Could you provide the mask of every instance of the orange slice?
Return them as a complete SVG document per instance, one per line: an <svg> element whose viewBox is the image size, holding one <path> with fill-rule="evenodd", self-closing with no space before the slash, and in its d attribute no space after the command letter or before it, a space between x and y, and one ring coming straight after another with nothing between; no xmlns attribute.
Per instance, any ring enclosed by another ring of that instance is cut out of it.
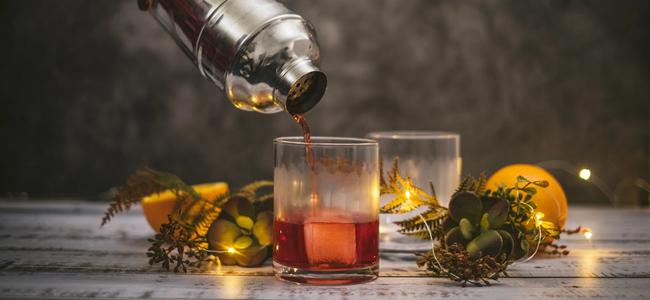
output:
<svg viewBox="0 0 650 300"><path fill-rule="evenodd" d="M177 204L178 200L172 191L166 189L166 191L144 197L141 202L143 213L149 224L157 233L162 224L168 223L168 219L167 216L172 213ZM205 183L192 186L196 192L201 195L202 199L211 200L227 192L228 190L228 185L224 182L215 182L213 183Z"/></svg>

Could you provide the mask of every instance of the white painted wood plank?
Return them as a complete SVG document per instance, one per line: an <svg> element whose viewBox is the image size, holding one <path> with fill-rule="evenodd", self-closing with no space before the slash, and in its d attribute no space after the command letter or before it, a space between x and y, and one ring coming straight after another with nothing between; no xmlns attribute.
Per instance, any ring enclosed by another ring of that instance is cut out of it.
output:
<svg viewBox="0 0 650 300"><path fill-rule="evenodd" d="M30 202L0 202L0 270L10 271L91 272L125 272L129 273L158 272L159 268L148 265L144 253L148 245L146 241L153 233L137 208L130 212L118 216L104 228L99 228L99 220L105 208L104 204L77 202L38 203ZM606 216L620 224L616 226L594 228L595 237L591 242L578 237L564 240L573 253L566 257L539 258L527 263L511 267L511 276L516 277L650 277L650 242L642 233L647 232L648 211L638 210L606 210L599 208L574 208L571 215L577 218L602 218ZM415 267L413 256L404 254L382 253L381 276L413 276L426 274ZM222 274L254 275L272 275L271 269L268 265L261 268L225 267L221 269ZM615 234L615 228L627 228L636 234ZM601 228L606 234L611 231L612 238L602 239ZM203 273L216 273L215 268L204 269ZM617 236L625 236L628 240L621 239Z"/></svg>
<svg viewBox="0 0 650 300"><path fill-rule="evenodd" d="M0 250L0 271L10 272L73 272L82 273L105 272L134 273L156 273L162 270L157 266L148 266L146 257L140 252L134 253L125 252L119 253L92 251L47 250ZM627 252L623 254L594 249L595 250L575 250L571 255L564 257L547 257L537 258L529 262L511 266L509 273L512 277L519 278L554 277L598 277L605 278L628 277L634 278L645 277L650 278L650 254L646 251L636 254ZM427 276L425 271L417 269L413 256L409 254L387 254L382 256L380 266L380 274L384 277ZM207 266L202 270L192 272L196 273L230 275L261 275L272 276L272 271L268 261L265 266L257 268L243 268L231 266L223 266L220 270L215 266Z"/></svg>
<svg viewBox="0 0 650 300"><path fill-rule="evenodd" d="M153 233L142 217L141 210L137 205L132 211L116 216L112 222L100 230L99 225L100 218L108 205L104 203L93 203L78 201L64 201L60 202L0 201L0 232L6 231L37 232L68 232L77 234L86 233L93 233L93 237L116 233L123 234L127 233L133 236L148 236ZM570 207L567 224L567 228L573 228L579 225L590 227L594 232L593 240L650 240L650 210L644 209L618 209L606 207ZM581 239L581 236L568 236L566 240Z"/></svg>
<svg viewBox="0 0 650 300"><path fill-rule="evenodd" d="M324 287L316 286L302 286L280 282L272 277L262 276L229 276L154 274L80 274L38 273L12 274L0 273L0 298L30 297L139 298L180 299L318 299L430 299L442 298L496 300L509 299L542 299L546 298L561 299L648 299L650 295L650 279L610 279L580 278L560 279L556 278L526 279L505 279L490 288L467 287L463 288L445 279L413 278L382 278L370 283L359 285Z"/></svg>
<svg viewBox="0 0 650 300"><path fill-rule="evenodd" d="M48 202L44 203L24 202L0 202L0 270L8 271L51 272L160 272L158 267L148 265L144 253L148 245L147 240L153 233L137 208L131 212L118 216L104 228L99 228L99 220L105 208L104 204L77 202ZM602 239L599 229L594 229L595 237L591 242L580 238L573 238L561 241L570 247L572 253L566 257L539 258L525 264L513 266L510 273L513 277L650 277L650 240L643 239L642 230L634 234L619 235L614 238ZM606 210L598 208L577 208L572 210L572 216L585 218L589 216L599 218L607 217L619 225L611 227L602 227L603 233L612 232L616 228L629 228L631 232L639 228L647 229L648 211L636 210ZM406 276L425 275L423 271L416 268L413 256L406 254L383 253L381 263L381 276ZM268 262L265 267L253 268L224 267L220 270L226 274L251 275L272 275ZM214 266L201 271L205 273L216 273Z"/></svg>
<svg viewBox="0 0 650 300"><path fill-rule="evenodd" d="M146 241L153 233L142 217L139 208L119 216L104 228L99 229L99 221L106 206L102 204L81 202L22 202L0 201L0 298L29 297L174 298L259 298L264 299L373 298L421 298L494 299L513 298L530 299L617 298L640 299L649 298L650 278L650 212L646 210L617 210L601 208L571 208L568 226L586 225L594 230L594 238L591 242L575 236L562 241L570 247L572 252L569 256L558 258L538 258L528 263L511 267L510 273L514 278L504 279L498 286L490 288L460 288L446 279L425 277L425 272L416 269L411 254L382 253L381 279L365 285L326 287L300 286L282 283L274 279L269 265L259 268L224 267L220 269L213 266L194 274L161 273L157 267L148 266L144 252L148 245Z"/></svg>

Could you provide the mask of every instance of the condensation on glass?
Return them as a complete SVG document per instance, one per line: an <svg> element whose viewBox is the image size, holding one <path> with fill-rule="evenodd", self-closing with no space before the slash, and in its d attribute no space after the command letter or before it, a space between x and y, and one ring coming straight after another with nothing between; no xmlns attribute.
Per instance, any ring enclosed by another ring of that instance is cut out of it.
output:
<svg viewBox="0 0 650 300"><path fill-rule="evenodd" d="M274 226L273 263L276 276L282 279L300 283L323 284L341 284L362 282L375 279L378 273L379 187L379 163L378 146L375 141L365 139L312 137L312 143L307 145L302 137L286 137L275 139L274 198Z"/></svg>
<svg viewBox="0 0 650 300"><path fill-rule="evenodd" d="M462 160L460 154L460 135L452 132L430 131L385 131L368 133L367 137L378 142L383 166L385 170L391 168L395 159L399 160L401 174L411 177L417 186L429 192L429 182L433 183L437 197L443 206L447 206L450 198L460 182ZM396 233L397 228L392 222L417 214L419 210L412 214L400 215L381 214L381 249L406 250L425 249L430 248L430 243ZM391 195L384 195L380 203L385 204L391 199Z"/></svg>

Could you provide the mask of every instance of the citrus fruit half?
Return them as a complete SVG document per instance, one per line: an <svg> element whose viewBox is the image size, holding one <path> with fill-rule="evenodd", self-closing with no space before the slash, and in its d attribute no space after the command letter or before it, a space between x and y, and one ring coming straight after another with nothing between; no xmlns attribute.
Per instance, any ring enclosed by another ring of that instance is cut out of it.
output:
<svg viewBox="0 0 650 300"><path fill-rule="evenodd" d="M566 196L559 182L547 171L539 166L528 164L513 164L502 168L490 176L487 183L487 188L493 190L502 185L510 187L515 185L517 180L517 176L522 176L531 181L539 181L544 180L548 182L549 186L545 188L539 187L535 187L537 192L532 198L537 207L537 211L543 213L543 220L551 222L560 228L563 228L565 224L568 210Z"/></svg>
<svg viewBox="0 0 650 300"><path fill-rule="evenodd" d="M168 223L168 219L167 216L172 213L178 201L176 196L170 189L163 192L150 195L143 198L141 202L143 213L149 224L157 233L162 224ZM206 183L194 185L192 187L195 191L201 195L202 199L211 200L218 196L227 192L228 190L228 185L224 182L215 182L213 183Z"/></svg>

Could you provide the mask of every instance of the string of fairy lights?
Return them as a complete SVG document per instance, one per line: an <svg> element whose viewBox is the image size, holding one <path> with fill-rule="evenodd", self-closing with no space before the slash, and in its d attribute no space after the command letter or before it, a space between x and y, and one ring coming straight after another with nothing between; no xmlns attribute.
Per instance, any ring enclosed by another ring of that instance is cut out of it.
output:
<svg viewBox="0 0 650 300"><path fill-rule="evenodd" d="M573 165L567 162L561 161L548 161L537 164L544 167L557 167L573 174L577 175L580 179L594 183L611 201L611 192L603 182L596 177L593 177L591 170L587 168L578 169ZM431 229L422 215L418 213L419 217L422 218L424 224L429 234L434 259L438 264L440 268L444 270L439 262L435 253L435 241L433 237ZM226 254L233 255L238 253L234 247L229 247L224 250L204 250L205 252L213 254ZM540 228L538 243L538 247L541 242L541 225L544 215L540 212L536 212L535 215L536 227ZM587 227L581 227L578 233L579 233L587 240L593 239L593 231ZM404 193L406 201L405 205L409 205L411 202L411 193L409 189L406 189ZM520 260L523 262L530 260L538 252L536 251L524 259Z"/></svg>

